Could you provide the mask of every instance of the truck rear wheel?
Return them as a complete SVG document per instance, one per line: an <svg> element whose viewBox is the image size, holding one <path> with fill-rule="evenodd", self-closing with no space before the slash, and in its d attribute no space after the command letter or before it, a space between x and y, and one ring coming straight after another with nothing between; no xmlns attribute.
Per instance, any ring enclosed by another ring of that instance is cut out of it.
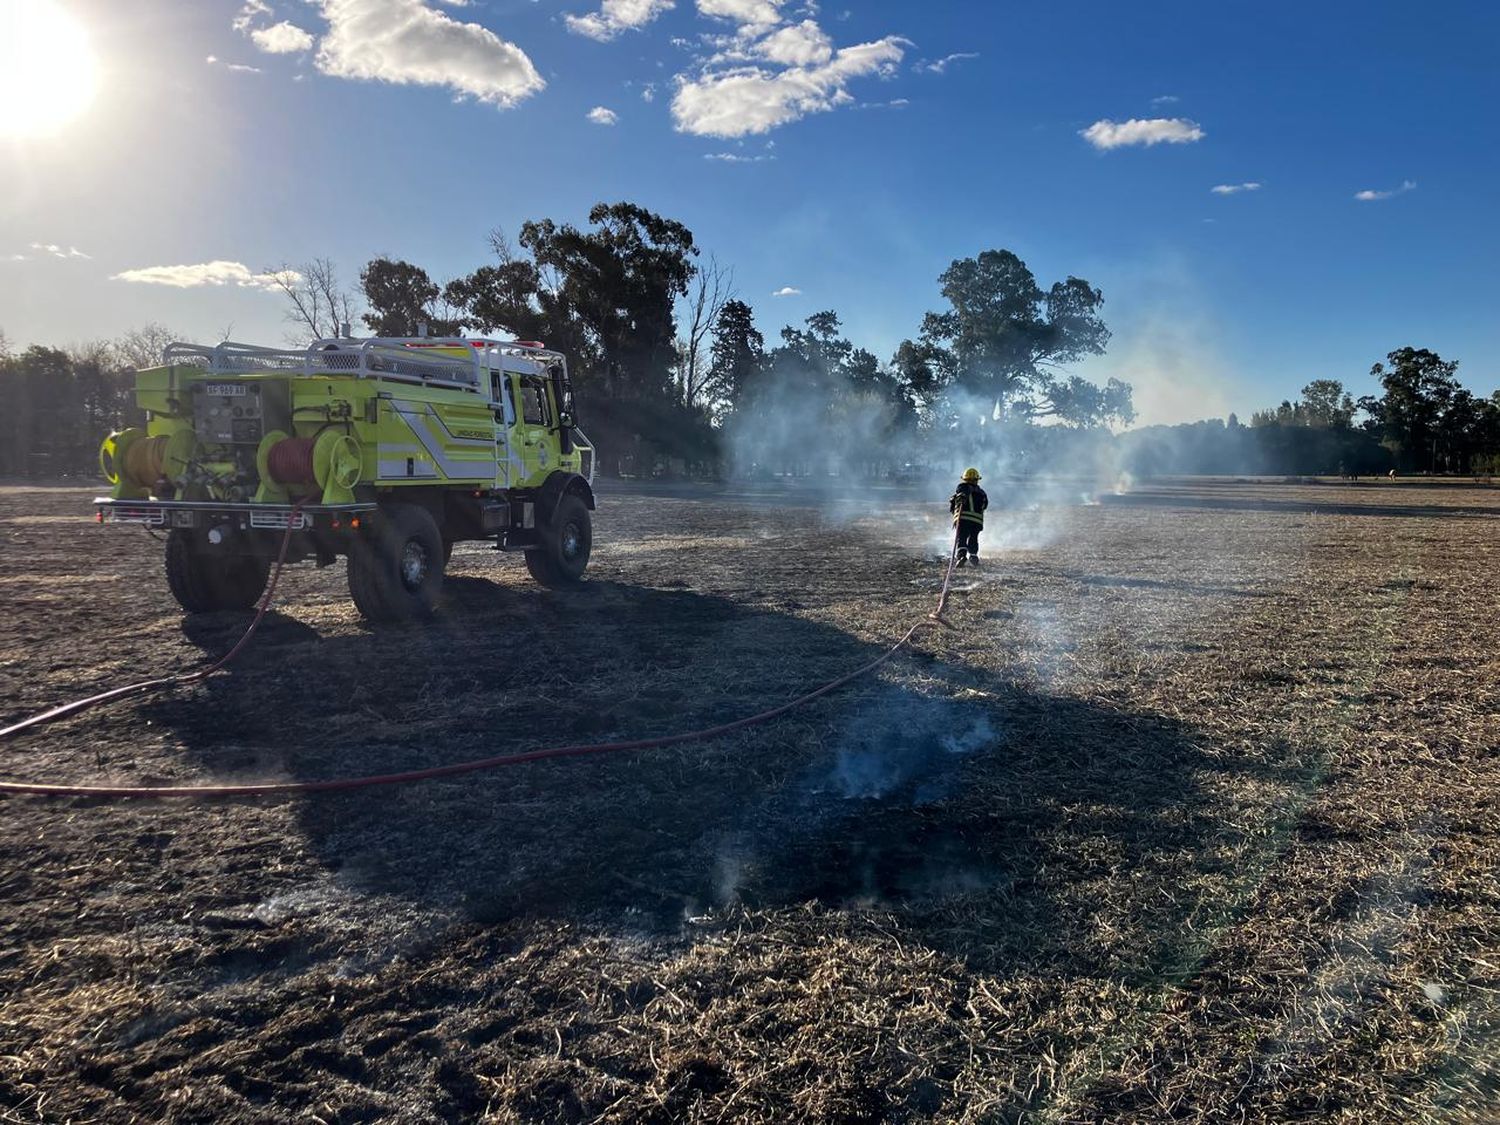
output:
<svg viewBox="0 0 1500 1125"><path fill-rule="evenodd" d="M572 584L581 580L589 562L592 538L590 512L581 497L569 494L560 500L550 521L541 531L541 547L525 550L525 560L531 576L543 586L558 586Z"/></svg>
<svg viewBox="0 0 1500 1125"><path fill-rule="evenodd" d="M352 598L359 612L371 622L387 623L407 621L431 615L441 589L445 564L444 542L432 515L423 507L410 504L391 504L383 508L364 538L356 541L348 557L348 580Z"/></svg>
<svg viewBox="0 0 1500 1125"><path fill-rule="evenodd" d="M269 572L268 560L255 556L233 554L213 550L190 529L173 529L168 534L165 555L165 568L168 585L176 601L190 613L249 609L255 606L265 590Z"/></svg>

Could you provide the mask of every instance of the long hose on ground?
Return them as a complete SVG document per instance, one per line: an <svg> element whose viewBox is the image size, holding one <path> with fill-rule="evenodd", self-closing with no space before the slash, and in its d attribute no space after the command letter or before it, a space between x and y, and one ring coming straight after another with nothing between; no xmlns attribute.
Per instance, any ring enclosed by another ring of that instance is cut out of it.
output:
<svg viewBox="0 0 1500 1125"><path fill-rule="evenodd" d="M879 668L909 643L919 630L934 623L948 624L943 618L957 554L956 532L936 611L910 627L896 643L872 661L776 708L709 728L645 739L552 747L427 768L377 775L294 782L172 786L122 786L0 781L0 794L117 799L146 798L183 798L276 797L325 792L338 792L404 784L468 774L544 760L663 748L688 742L709 740L776 719ZM248 629L232 649L207 669L146 681L71 702L0 729L0 742L35 727L124 696L164 687L200 681L222 669L244 648L267 611L283 566L295 516L295 508L271 579Z"/></svg>
<svg viewBox="0 0 1500 1125"><path fill-rule="evenodd" d="M6 741L28 730L95 707L116 699L170 686L194 683L207 678L226 667L246 647L268 610L282 572L292 533L301 507L300 502L293 507L272 574L249 625L236 643L221 657L206 668L133 683L69 702L32 716L0 729L0 741Z"/></svg>

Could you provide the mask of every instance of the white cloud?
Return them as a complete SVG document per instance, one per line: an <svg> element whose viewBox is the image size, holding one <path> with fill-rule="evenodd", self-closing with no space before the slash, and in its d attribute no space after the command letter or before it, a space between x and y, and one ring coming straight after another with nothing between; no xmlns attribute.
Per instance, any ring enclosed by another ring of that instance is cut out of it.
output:
<svg viewBox="0 0 1500 1125"><path fill-rule="evenodd" d="M755 48L756 54L765 59L788 66L806 67L826 64L833 56L832 39L812 20L806 20L799 24L786 26L765 37Z"/></svg>
<svg viewBox="0 0 1500 1125"><path fill-rule="evenodd" d="M729 20L742 25L753 25L770 26L781 22L780 9L787 0L697 0L698 11L704 16Z"/></svg>
<svg viewBox="0 0 1500 1125"><path fill-rule="evenodd" d="M1151 98L1151 105L1156 106L1175 104L1181 100L1178 96L1169 94Z"/></svg>
<svg viewBox="0 0 1500 1125"><path fill-rule="evenodd" d="M246 0L239 12L231 23L234 30L244 33L248 30L251 24L262 18L271 18L273 14L272 9L262 0Z"/></svg>
<svg viewBox="0 0 1500 1125"><path fill-rule="evenodd" d="M1096 148L1106 150L1133 145L1151 146L1163 142L1176 144L1196 142L1206 135L1203 129L1193 121L1183 118L1160 118L1156 119L1133 119L1118 123L1105 118L1080 131L1080 135Z"/></svg>
<svg viewBox="0 0 1500 1125"><path fill-rule="evenodd" d="M594 124L604 126L614 126L618 120L617 113L603 106L596 106L588 112L587 119Z"/></svg>
<svg viewBox="0 0 1500 1125"><path fill-rule="evenodd" d="M624 31L639 29L650 23L663 13L675 7L675 0L602 0L600 11L581 16L565 15L565 23L570 31L602 42L612 40Z"/></svg>
<svg viewBox="0 0 1500 1125"><path fill-rule="evenodd" d="M1398 188L1386 190L1376 190L1368 189L1357 192L1354 197L1357 201L1376 201L1390 198L1416 189L1417 185L1414 181L1404 180Z"/></svg>
<svg viewBox="0 0 1500 1125"><path fill-rule="evenodd" d="M283 21L267 27L250 31L250 38L258 48L265 52L279 54L305 51L312 47L314 40L309 32L287 21Z"/></svg>
<svg viewBox="0 0 1500 1125"><path fill-rule="evenodd" d="M463 96L507 108L543 89L546 84L525 52L478 23L461 23L417 0L316 0L330 25L319 46L315 62L322 72L336 77L448 87Z"/></svg>
<svg viewBox="0 0 1500 1125"><path fill-rule="evenodd" d="M55 258L66 259L88 259L92 256L72 246L64 247L57 244L44 244L37 242L32 242L29 248Z"/></svg>
<svg viewBox="0 0 1500 1125"><path fill-rule="evenodd" d="M801 295L802 291L798 288L790 286L785 286L771 293L772 298L781 298Z"/></svg>
<svg viewBox="0 0 1500 1125"><path fill-rule="evenodd" d="M225 67L227 71L242 73L262 73L261 69L257 67L245 64L233 63L226 63ZM220 64L221 60L215 55L211 54L206 57L205 62L211 66Z"/></svg>
<svg viewBox="0 0 1500 1125"><path fill-rule="evenodd" d="M650 103L654 101L656 89L655 83L645 83L642 87L640 94L643 101Z"/></svg>
<svg viewBox="0 0 1500 1125"><path fill-rule="evenodd" d="M822 63L808 66L791 66L779 71L753 66L707 71L695 77L680 76L671 107L677 130L697 135L731 138L764 133L813 113L822 112L854 102L846 87L853 78L891 74L904 56L907 41L891 36L877 41L843 48Z"/></svg>
<svg viewBox="0 0 1500 1125"><path fill-rule="evenodd" d="M280 274L269 272L255 273L242 263L234 261L217 260L209 262L187 265L155 266L129 270L113 275L111 279L135 283L159 285L178 288L214 287L227 285L271 291L278 289L277 277L281 276L291 280L298 280L297 275L291 271Z"/></svg>
<svg viewBox="0 0 1500 1125"><path fill-rule="evenodd" d="M742 164L768 162L776 159L773 155L765 154L748 155L725 152L703 154L705 160L727 163Z"/></svg>
<svg viewBox="0 0 1500 1125"><path fill-rule="evenodd" d="M1210 189L1212 193L1222 195L1230 195L1260 190L1263 185L1259 182L1246 182L1238 184L1222 184L1214 186Z"/></svg>
<svg viewBox="0 0 1500 1125"><path fill-rule="evenodd" d="M943 74L952 63L975 59L981 56L976 52L957 52L936 60L924 60L916 65L915 70L936 74Z"/></svg>

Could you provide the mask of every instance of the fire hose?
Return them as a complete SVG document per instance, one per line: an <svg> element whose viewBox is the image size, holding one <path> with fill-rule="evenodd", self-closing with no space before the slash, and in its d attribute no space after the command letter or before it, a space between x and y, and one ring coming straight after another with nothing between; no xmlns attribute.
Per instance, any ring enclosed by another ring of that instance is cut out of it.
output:
<svg viewBox="0 0 1500 1125"><path fill-rule="evenodd" d="M0 741L6 741L28 730L95 707L116 699L169 686L195 683L207 678L227 666L246 646L266 614L282 572L293 529L303 504L299 503L292 508L271 577L248 627L231 649L210 666L189 672L137 682L69 702L42 712L0 729Z"/></svg>
<svg viewBox="0 0 1500 1125"><path fill-rule="evenodd" d="M943 617L958 554L956 531L937 607L931 614L911 626L897 642L873 660L778 707L704 729L635 740L558 746L394 773L293 782L198 785L125 786L0 781L0 794L111 799L277 797L401 785L480 772L544 760L646 750L714 739L779 718L876 670L909 644L919 630L937 623L952 627ZM134 683L63 704L0 729L0 741L7 741L32 728L94 708L115 699L168 687L199 682L223 669L245 648L268 610L284 565L300 503L293 508L268 586L246 631L226 654L205 669Z"/></svg>

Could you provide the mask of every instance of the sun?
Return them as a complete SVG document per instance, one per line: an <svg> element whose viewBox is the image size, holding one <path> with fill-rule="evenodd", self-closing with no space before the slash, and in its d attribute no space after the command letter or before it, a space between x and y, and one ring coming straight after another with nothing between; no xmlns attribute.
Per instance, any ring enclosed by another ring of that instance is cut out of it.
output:
<svg viewBox="0 0 1500 1125"><path fill-rule="evenodd" d="M85 111L93 100L98 84L97 63L82 25L54 0L0 0L0 138L26 138L52 135Z"/></svg>

